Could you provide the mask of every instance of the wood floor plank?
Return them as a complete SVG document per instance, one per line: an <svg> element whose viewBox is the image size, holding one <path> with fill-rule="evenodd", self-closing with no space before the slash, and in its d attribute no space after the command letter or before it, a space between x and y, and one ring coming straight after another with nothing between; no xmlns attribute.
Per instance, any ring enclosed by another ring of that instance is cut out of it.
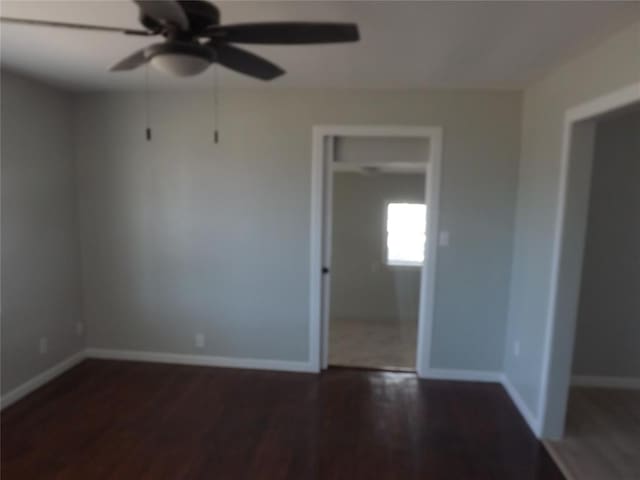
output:
<svg viewBox="0 0 640 480"><path fill-rule="evenodd" d="M319 375L95 360L87 361L2 412L1 479L121 479L338 480L407 480L418 479L441 480L554 480L563 478L544 449L531 433L501 386L492 384L418 380L414 374L343 369L332 369Z"/></svg>
<svg viewBox="0 0 640 480"><path fill-rule="evenodd" d="M568 406L565 439L555 442L547 442L547 446L571 479L588 480L640 480L640 391L631 390L583 387L575 387L571 389Z"/></svg>

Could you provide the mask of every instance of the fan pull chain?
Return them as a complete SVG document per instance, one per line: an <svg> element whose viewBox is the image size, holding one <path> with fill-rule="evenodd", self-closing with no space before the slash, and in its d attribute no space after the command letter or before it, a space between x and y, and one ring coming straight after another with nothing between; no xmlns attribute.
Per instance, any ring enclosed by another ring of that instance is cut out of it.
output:
<svg viewBox="0 0 640 480"><path fill-rule="evenodd" d="M150 124L150 103L149 80L149 67L148 63L145 63L145 115L146 133L146 137L147 141L151 141L152 135Z"/></svg>
<svg viewBox="0 0 640 480"><path fill-rule="evenodd" d="M219 107L219 84L218 75L217 58L216 61L213 65L213 111L214 133L214 143L217 144L219 143L219 131L218 133L219 119L218 113Z"/></svg>

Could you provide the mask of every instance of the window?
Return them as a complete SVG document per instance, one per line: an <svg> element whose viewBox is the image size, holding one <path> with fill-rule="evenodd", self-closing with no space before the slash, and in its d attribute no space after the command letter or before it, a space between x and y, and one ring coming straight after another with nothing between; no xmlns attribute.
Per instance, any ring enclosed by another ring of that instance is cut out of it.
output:
<svg viewBox="0 0 640 480"><path fill-rule="evenodd" d="M387 207L386 228L386 264L394 266L421 266L424 260L426 221L427 209L425 204L397 203L389 203Z"/></svg>

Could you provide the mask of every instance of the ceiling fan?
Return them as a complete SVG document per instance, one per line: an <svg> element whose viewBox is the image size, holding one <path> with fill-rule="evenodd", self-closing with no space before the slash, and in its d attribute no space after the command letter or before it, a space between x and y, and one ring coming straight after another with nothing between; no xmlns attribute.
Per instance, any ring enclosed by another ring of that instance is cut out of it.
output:
<svg viewBox="0 0 640 480"><path fill-rule="evenodd" d="M238 72L263 80L271 80L285 73L283 69L267 60L246 50L236 47L234 43L284 45L335 43L359 41L358 25L351 23L284 22L247 23L220 25L220 12L216 6L203 0L134 0L140 11L139 20L145 30L135 30L123 28L1 17L1 22L121 33L128 35L154 36L161 35L164 40L137 51L110 67L111 71L133 70L149 62L156 69L178 76L191 76L203 72L214 62Z"/></svg>

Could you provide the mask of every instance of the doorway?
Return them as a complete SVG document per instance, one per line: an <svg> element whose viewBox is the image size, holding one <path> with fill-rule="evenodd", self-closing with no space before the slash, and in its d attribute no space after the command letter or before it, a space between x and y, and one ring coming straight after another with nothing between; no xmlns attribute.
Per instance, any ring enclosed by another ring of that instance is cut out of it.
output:
<svg viewBox="0 0 640 480"><path fill-rule="evenodd" d="M547 441L548 448L568 478L592 479L607 478L636 478L640 476L640 458L633 454L640 444L640 317L638 290L640 283L640 161L640 102L594 117L588 126L590 148L581 151L590 171L586 176L584 246L580 259L575 310L575 327L563 438L557 441Z"/></svg>
<svg viewBox="0 0 640 480"><path fill-rule="evenodd" d="M392 163L345 165L340 162L333 162L332 226L330 270L328 362L330 366L360 367L378 369L416 371L417 330L421 269L424 263L424 248L427 211L425 200L425 164L416 163L414 168L397 168Z"/></svg>
<svg viewBox="0 0 640 480"><path fill-rule="evenodd" d="M390 126L331 126L314 128L313 143L312 186L310 341L311 363L319 371L336 361L346 365L379 368L391 367L412 370L424 377L428 371L434 299L437 245L436 236L438 219L442 130L438 127ZM378 257L347 263L348 254L333 252L334 244L339 238L351 237L349 232L334 233L335 222L357 221L357 214L334 213L334 193L344 199L356 183L371 192L395 182L399 185L410 179L413 186L412 195L393 194L384 198L378 195L376 216L379 227L371 244L377 244ZM389 283L389 275L395 271L395 284L404 293L391 295L397 308L385 311L383 300L362 294L362 285L349 285L349 278L366 278L366 273ZM409 221L416 231L414 238L423 237L418 249L421 259L415 256L417 241L412 242L406 232L393 231L393 225L408 215L421 216L421 222ZM388 319L390 310L396 324L392 341L396 345L385 353L374 347L384 344L384 330L394 326ZM399 252L397 238L405 240L404 253ZM372 344L374 349L368 362L363 360ZM352 277L354 263L359 265L359 276ZM398 299L406 294L400 302L403 308L398 308ZM415 197L416 183L421 194ZM407 249L414 251L406 260ZM361 336L369 334L369 342ZM412 318L413 322L398 323ZM341 290L334 296L336 286ZM410 300L412 290L415 298Z"/></svg>
<svg viewBox="0 0 640 480"><path fill-rule="evenodd" d="M547 446L553 441L563 439L565 433L576 328L586 232L596 127L596 122L611 115L615 115L626 109L640 105L640 83L636 83L572 108L566 111L563 128L563 140L559 196L558 200L551 274L549 282L550 288L550 298L546 329L546 337L543 355L544 362L541 379L539 436L543 437Z"/></svg>

